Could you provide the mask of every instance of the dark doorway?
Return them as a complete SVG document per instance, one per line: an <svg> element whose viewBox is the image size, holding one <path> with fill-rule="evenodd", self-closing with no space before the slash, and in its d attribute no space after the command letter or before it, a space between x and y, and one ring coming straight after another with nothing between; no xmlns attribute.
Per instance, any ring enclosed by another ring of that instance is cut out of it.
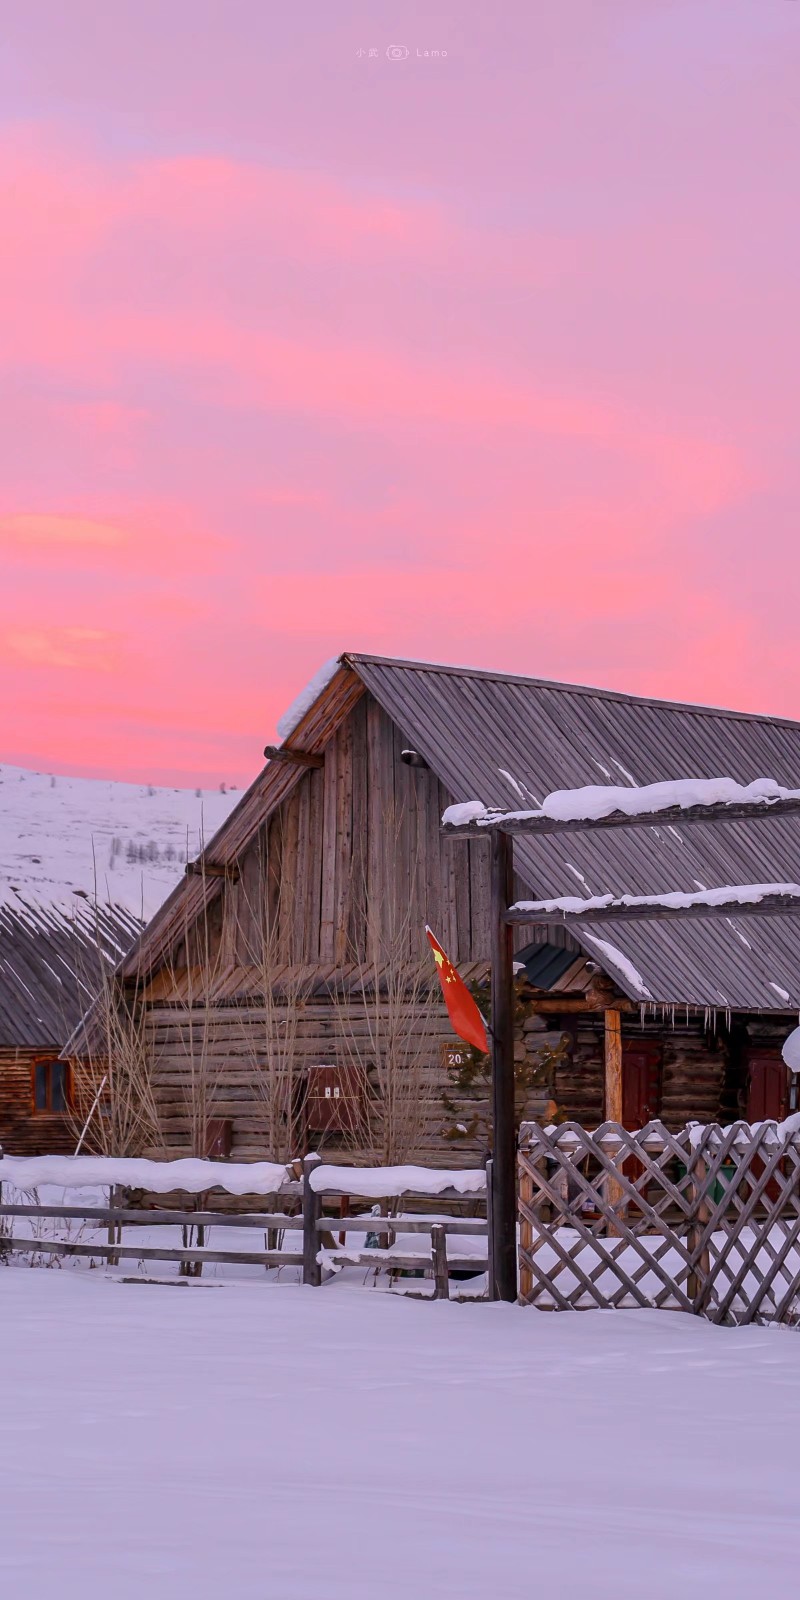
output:
<svg viewBox="0 0 800 1600"><path fill-rule="evenodd" d="M622 1125L629 1130L638 1130L660 1114L661 1106L662 1048L657 1041L641 1041L623 1038L622 1055Z"/></svg>
<svg viewBox="0 0 800 1600"><path fill-rule="evenodd" d="M748 1055L748 1083L747 1120L752 1123L768 1120L782 1121L788 1113L788 1071L779 1053L767 1051L750 1051Z"/></svg>

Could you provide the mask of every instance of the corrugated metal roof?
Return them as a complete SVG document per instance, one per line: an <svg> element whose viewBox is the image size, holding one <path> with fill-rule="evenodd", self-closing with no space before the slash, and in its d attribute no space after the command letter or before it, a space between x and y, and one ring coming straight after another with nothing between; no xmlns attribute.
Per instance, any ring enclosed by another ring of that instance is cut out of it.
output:
<svg viewBox="0 0 800 1600"><path fill-rule="evenodd" d="M559 982L567 971L579 964L582 968L585 964L582 959L577 963L574 951L547 943L540 943L528 947L515 953L515 960L524 964L527 977L531 984L541 989L550 989L556 986L563 987Z"/></svg>
<svg viewBox="0 0 800 1600"><path fill-rule="evenodd" d="M0 1047L61 1049L98 992L103 963L111 973L141 929L141 922L124 908L93 905L82 900L74 907L46 906L21 897L0 906Z"/></svg>
<svg viewBox="0 0 800 1600"><path fill-rule="evenodd" d="M476 798L503 806L533 805L554 789L607 782L641 784L683 777L731 776L743 784L767 775L790 787L800 786L800 723L746 713L666 702L500 674L355 655L345 657L456 800ZM571 893L655 893L744 882L775 882L796 878L800 846L800 819L788 817L680 827L665 826L540 838L514 838L516 868L535 898ZM604 924L601 918L571 932L596 959L592 932L617 948L637 972L650 997L658 1003L740 1009L784 1010L800 1008L800 915L781 913L757 918L712 918L683 923ZM601 960L631 999L642 999L641 989L623 969Z"/></svg>

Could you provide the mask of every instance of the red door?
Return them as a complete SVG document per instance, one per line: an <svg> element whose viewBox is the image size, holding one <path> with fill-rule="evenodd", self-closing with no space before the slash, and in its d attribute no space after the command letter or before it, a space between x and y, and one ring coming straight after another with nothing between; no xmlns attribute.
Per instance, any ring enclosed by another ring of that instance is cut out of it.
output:
<svg viewBox="0 0 800 1600"><path fill-rule="evenodd" d="M623 1039L622 1064L622 1123L627 1130L637 1130L659 1115L661 1102L661 1046L657 1042Z"/></svg>
<svg viewBox="0 0 800 1600"><path fill-rule="evenodd" d="M753 1052L748 1055L748 1089L747 1118L750 1123L772 1120L782 1121L787 1114L788 1104L788 1071L778 1052ZM773 1177L766 1186L763 1198L768 1204L778 1200L780 1192L779 1184ZM763 1171L763 1164L757 1157L751 1161L752 1178L757 1179Z"/></svg>
<svg viewBox="0 0 800 1600"><path fill-rule="evenodd" d="M749 1074L748 1082L747 1120L752 1123L772 1119L782 1121L787 1113L788 1089L788 1075L786 1067L778 1053L766 1052L751 1052L748 1059Z"/></svg>

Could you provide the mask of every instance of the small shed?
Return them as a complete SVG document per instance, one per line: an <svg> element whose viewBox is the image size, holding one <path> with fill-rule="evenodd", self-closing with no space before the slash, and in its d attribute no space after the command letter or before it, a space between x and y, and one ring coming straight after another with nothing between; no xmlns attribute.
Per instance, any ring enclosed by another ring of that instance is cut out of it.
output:
<svg viewBox="0 0 800 1600"><path fill-rule="evenodd" d="M48 905L18 895L0 906L0 1145L13 1154L67 1153L75 1147L73 1104L75 1062L60 1059L61 1053L87 1007L96 999L105 975L111 973L142 928L136 916L121 907L95 905L78 895L72 905Z"/></svg>

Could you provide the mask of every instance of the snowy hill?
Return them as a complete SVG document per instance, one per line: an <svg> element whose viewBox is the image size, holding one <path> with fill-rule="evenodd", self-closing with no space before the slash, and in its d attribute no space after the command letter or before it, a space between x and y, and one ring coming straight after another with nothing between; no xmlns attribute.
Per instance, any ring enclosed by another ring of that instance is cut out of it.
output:
<svg viewBox="0 0 800 1600"><path fill-rule="evenodd" d="M208 842L241 796L239 791L170 789L104 780L45 775L0 763L0 903L16 900L18 896L48 903L69 904L76 895L93 897L96 885L98 899L123 906L149 919L183 874L185 863L197 855L203 841Z"/></svg>

